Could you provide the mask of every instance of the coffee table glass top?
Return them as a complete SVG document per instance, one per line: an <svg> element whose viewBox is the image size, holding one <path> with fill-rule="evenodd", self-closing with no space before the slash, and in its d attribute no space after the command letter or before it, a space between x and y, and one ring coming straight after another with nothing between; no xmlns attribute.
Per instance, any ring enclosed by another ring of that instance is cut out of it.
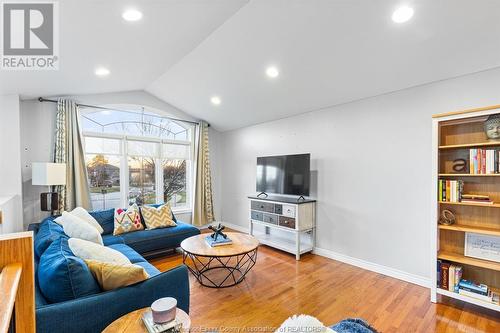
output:
<svg viewBox="0 0 500 333"><path fill-rule="evenodd" d="M225 245L213 247L209 246L204 239L211 234L208 233L202 234L185 239L181 244L181 248L186 252L199 256L219 257L230 256L234 256L247 253L257 248L260 242L253 236L241 233L227 232L226 235L234 242L230 245Z"/></svg>

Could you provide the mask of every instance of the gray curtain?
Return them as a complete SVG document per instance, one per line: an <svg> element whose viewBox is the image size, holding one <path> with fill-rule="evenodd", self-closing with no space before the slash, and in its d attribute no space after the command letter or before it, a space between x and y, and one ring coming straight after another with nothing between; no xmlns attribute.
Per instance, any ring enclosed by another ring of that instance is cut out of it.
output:
<svg viewBox="0 0 500 333"><path fill-rule="evenodd" d="M214 221L212 191L211 174L209 150L209 143L208 124L202 121L198 127L197 163L194 205L193 218L193 224L196 226L203 226Z"/></svg>
<svg viewBox="0 0 500 333"><path fill-rule="evenodd" d="M71 210L79 206L91 211L90 190L89 192L88 179L84 156L83 143L79 126L79 110L77 105L74 101L65 99L59 99L57 105L56 128L56 133L54 162L59 163L66 163L66 186L56 186L56 191L59 195L59 205L60 211Z"/></svg>

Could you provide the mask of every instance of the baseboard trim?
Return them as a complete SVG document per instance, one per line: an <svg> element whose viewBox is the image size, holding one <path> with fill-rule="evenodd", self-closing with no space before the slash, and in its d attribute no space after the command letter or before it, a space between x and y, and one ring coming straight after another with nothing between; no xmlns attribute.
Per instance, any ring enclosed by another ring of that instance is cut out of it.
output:
<svg viewBox="0 0 500 333"><path fill-rule="evenodd" d="M329 250L315 247L312 253L322 256L371 271L391 277L424 287L429 288L431 287L430 279L417 275L409 273L382 265L370 262L360 259L352 257Z"/></svg>
<svg viewBox="0 0 500 333"><path fill-rule="evenodd" d="M225 222L221 222L223 225L231 229L241 232L245 233L249 233L249 228L244 226L239 225Z"/></svg>
<svg viewBox="0 0 500 333"><path fill-rule="evenodd" d="M335 260L384 275L427 288L431 287L430 279L389 267L360 259L318 247L315 247L313 251L314 254ZM249 232L249 228L244 226L239 225L226 222L222 222L224 226L237 231L247 233Z"/></svg>

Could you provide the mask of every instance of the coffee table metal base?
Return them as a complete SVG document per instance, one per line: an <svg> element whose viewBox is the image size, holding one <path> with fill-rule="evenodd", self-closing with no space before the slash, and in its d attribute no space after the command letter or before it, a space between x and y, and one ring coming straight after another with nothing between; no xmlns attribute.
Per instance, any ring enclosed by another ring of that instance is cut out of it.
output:
<svg viewBox="0 0 500 333"><path fill-rule="evenodd" d="M257 259L257 247L253 250L243 254L223 257L219 256L202 256L183 251L183 262L201 285L212 288L224 288L233 286L241 282L255 264Z"/></svg>

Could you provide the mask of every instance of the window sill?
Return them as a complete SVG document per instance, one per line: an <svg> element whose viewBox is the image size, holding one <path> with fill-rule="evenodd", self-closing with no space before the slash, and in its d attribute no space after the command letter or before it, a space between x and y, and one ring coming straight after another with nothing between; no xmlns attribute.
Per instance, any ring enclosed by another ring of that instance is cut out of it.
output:
<svg viewBox="0 0 500 333"><path fill-rule="evenodd" d="M178 214L191 214L192 212L192 210L188 208L177 209L173 208L172 207L172 212L177 215Z"/></svg>

